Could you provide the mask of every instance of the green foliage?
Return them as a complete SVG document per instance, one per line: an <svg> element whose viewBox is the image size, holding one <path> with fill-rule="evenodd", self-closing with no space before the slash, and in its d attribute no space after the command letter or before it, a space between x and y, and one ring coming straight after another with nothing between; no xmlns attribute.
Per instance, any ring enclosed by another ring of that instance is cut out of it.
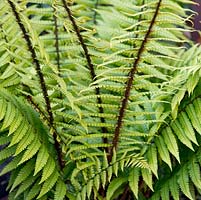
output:
<svg viewBox="0 0 201 200"><path fill-rule="evenodd" d="M95 0L77 0L72 2L65 0L29 0L25 1L1 0L0 5L0 145L5 146L0 152L0 161L4 162L10 157L10 161L1 172L0 175L11 172L8 188L10 199L69 200L102 199L110 200L115 199L142 199L164 200L172 198L178 200L183 194L189 199L196 199L200 195L201 187L200 175L201 159L201 123L199 119L201 115L200 71L201 47L193 44L183 33L192 31L186 24L192 11L184 8L193 2L189 0Z"/></svg>

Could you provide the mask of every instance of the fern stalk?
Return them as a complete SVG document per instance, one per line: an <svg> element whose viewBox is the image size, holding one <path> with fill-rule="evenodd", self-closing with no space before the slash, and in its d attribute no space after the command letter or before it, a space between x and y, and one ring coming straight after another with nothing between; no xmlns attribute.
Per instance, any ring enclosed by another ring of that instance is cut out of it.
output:
<svg viewBox="0 0 201 200"><path fill-rule="evenodd" d="M61 200L68 199L72 200L101 199L113 200L142 199L158 200L163 199L173 199L177 200L184 194L190 199L199 199L201 182L200 175L200 164L201 124L199 120L201 113L200 92L201 82L200 77L201 67L197 59L201 58L201 48L191 43L182 33L187 31L185 22L188 18L186 11L188 0L163 1L159 0L140 0L136 1L120 0L100 1L79 0L72 4L67 0L58 1L40 0L21 1L7 0L0 2L0 39L0 86L0 114L1 128L0 145L5 146L0 152L0 159L1 163L12 157L11 162L7 163L0 175L11 172L9 187L9 199L26 200L36 199L40 200L49 199ZM52 76L49 64L58 69ZM46 93L43 92L40 76L38 69L41 74ZM48 112L45 93L47 95L51 117ZM188 45L187 49L182 47L183 42ZM36 73L36 80L32 71L33 66ZM97 35L91 32L95 26ZM68 22L67 26L63 27L64 20ZM28 28L34 25L34 30ZM100 66L99 71L95 66Z"/></svg>
<svg viewBox="0 0 201 200"><path fill-rule="evenodd" d="M35 102L34 101L31 95L27 95L26 97L28 102L32 105L37 112L41 114L40 115L44 117L44 119L48 121L49 124L49 119L46 115L41 109L37 103Z"/></svg>
<svg viewBox="0 0 201 200"><path fill-rule="evenodd" d="M44 100L45 100L47 112L48 113L50 126L52 129L54 122L54 120L49 98L47 88L43 74L41 70L40 64L35 51L28 33L25 28L24 24L23 24L19 14L13 2L9 0L7 0L11 8L17 22L22 32L27 45L28 49L31 54L32 59L36 69L37 74L39 78ZM54 131L53 135L55 148L57 152L58 162L59 160L59 165L61 169L63 168L62 155L59 142L57 140L57 135L55 131Z"/></svg>
<svg viewBox="0 0 201 200"><path fill-rule="evenodd" d="M118 118L115 129L114 133L114 137L112 142L112 146L110 150L110 153L108 157L108 160L111 162L113 155L113 149L117 149L119 138L120 132L123 124L123 120L127 106L130 94L131 91L134 78L135 73L136 75L138 65L140 61L141 57L142 54L145 48L145 46L150 35L153 27L156 20L156 18L159 12L159 10L162 0L159 0L153 17L150 24L147 32L138 51L136 58L133 64L133 66L129 74L128 75L129 77L127 81L125 91L124 96L122 100L121 105L118 116Z"/></svg>
<svg viewBox="0 0 201 200"><path fill-rule="evenodd" d="M47 87L45 83L44 77L42 73L39 61L37 58L36 53L32 44L29 36L28 33L25 28L24 24L23 24L18 12L13 2L9 0L7 0L11 7L17 22L23 34L24 38L26 41L29 52L30 51L33 61L35 65L38 76L39 76L41 88L43 93L43 96L45 100L47 110L51 123L53 123L53 114L52 114L50 102L47 90Z"/></svg>
<svg viewBox="0 0 201 200"><path fill-rule="evenodd" d="M60 53L59 44L59 38L58 27L58 23L56 15L56 5L53 6L54 14L53 13L54 28L55 41L56 57L57 66L58 72L60 77L61 76L60 65L61 65L60 62L60 58L59 51Z"/></svg>
<svg viewBox="0 0 201 200"><path fill-rule="evenodd" d="M94 66L91 59L88 49L80 32L79 28L77 24L67 3L66 0L62 0L64 7L70 20L75 31L81 46L84 52L84 54L86 58L87 63L89 68L92 81L96 81L97 80L95 71ZM95 88L95 94L99 96L100 94L100 90L99 88ZM102 104L102 99L99 97L97 97L97 102L98 104ZM106 127L103 127L101 128L103 133L107 133L108 132ZM99 107L99 113L104 113L104 111L103 107ZM103 143L107 144L108 142L107 138L104 138L103 136ZM105 118L101 117L100 119L101 123L105 123Z"/></svg>
<svg viewBox="0 0 201 200"><path fill-rule="evenodd" d="M49 120L49 119L41 109L39 105L33 100L32 96L28 95L27 98L28 102L34 107L36 111L42 115L43 118L44 116L45 121L46 119L49 125L53 130L54 132L53 131L53 136L55 143L55 148L57 152L59 152L58 160L60 168L63 169L64 167L64 163L62 157L63 157L62 154L60 147L60 145L58 141L57 140L57 135L59 135L55 127L51 123Z"/></svg>

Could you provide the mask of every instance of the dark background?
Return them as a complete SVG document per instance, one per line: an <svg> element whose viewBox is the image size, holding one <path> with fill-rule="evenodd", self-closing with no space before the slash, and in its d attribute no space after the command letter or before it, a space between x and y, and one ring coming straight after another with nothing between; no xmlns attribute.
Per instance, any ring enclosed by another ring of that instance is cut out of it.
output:
<svg viewBox="0 0 201 200"><path fill-rule="evenodd" d="M200 3L200 5L197 5L192 6L193 10L197 12L198 14L194 17L193 21L194 25L194 29L197 30L201 30L201 0L194 0L194 2L196 2L198 4ZM201 35L197 32L195 32L191 34L192 38L192 40L194 40L196 42L201 44Z"/></svg>

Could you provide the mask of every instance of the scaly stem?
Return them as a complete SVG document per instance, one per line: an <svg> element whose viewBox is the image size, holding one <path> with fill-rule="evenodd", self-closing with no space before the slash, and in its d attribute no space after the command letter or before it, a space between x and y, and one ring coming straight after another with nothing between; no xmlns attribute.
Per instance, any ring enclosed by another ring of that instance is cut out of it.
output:
<svg viewBox="0 0 201 200"><path fill-rule="evenodd" d="M60 52L59 47L59 38L58 23L56 13L57 11L55 6L53 6L54 13L53 14L54 28L55 42L56 56L57 68L59 73L59 77L61 75L60 68L60 57L59 50Z"/></svg>
<svg viewBox="0 0 201 200"><path fill-rule="evenodd" d="M43 74L41 68L38 58L37 58L35 50L33 46L29 35L20 17L20 15L17 10L14 3L10 0L7 0L10 6L18 24L23 34L23 36L26 42L28 49L31 54L32 59L35 66L36 71L39 78L40 85L42 90L43 97L45 101L47 111L50 124L51 129L52 128L54 123L53 115L51 107L50 100L48 94L47 88ZM57 152L57 154L59 165L62 170L63 167L63 163L59 161L62 160L62 153L61 151L59 142L57 140L57 136L55 130L53 134L55 148Z"/></svg>
<svg viewBox="0 0 201 200"><path fill-rule="evenodd" d="M81 34L78 26L76 22L73 17L72 13L66 1L67 0L62 0L64 7L70 20L75 31L81 46L84 52L84 54L86 58L87 63L89 68L92 81L96 81L97 80L93 63L92 62L91 58L89 54L88 49ZM95 89L95 94L98 96L100 95L100 89L98 88ZM102 97L97 97L97 102L98 104L102 104L102 99L100 98ZM106 127L103 127L101 128L103 133L108 133L108 131ZM104 111L103 107L99 107L99 113L104 113ZM108 142L107 138L104 138L103 136L103 143L107 144ZM101 117L100 119L101 123L105 123L105 118Z"/></svg>
<svg viewBox="0 0 201 200"><path fill-rule="evenodd" d="M52 127L54 132L53 137L55 141L55 138L54 137L58 135L58 133L55 127L51 125L51 121L50 123L49 119L41 109L39 105L33 100L32 96L29 95L27 96L26 97L28 101L35 109L41 116L45 118L46 121L47 119L48 124ZM62 159L62 156L59 156L58 158L59 164L62 170L64 167L64 163ZM55 148L57 152L59 151L60 153L60 146L58 142L55 142Z"/></svg>
<svg viewBox="0 0 201 200"><path fill-rule="evenodd" d="M113 149L115 149L116 150L118 145L120 132L123 124L123 120L127 106L130 94L131 91L134 78L135 73L136 75L138 65L140 61L141 57L142 54L145 48L145 46L152 30L154 24L156 20L156 18L159 12L159 10L162 0L159 0L158 4L157 4L155 12L153 17L151 21L147 32L143 40L139 49L135 60L134 61L133 66L128 76L129 76L127 81L125 91L121 104L120 108L116 125L114 133L114 137L112 143L112 148L110 149L110 153L108 157L108 161L111 162L113 155Z"/></svg>

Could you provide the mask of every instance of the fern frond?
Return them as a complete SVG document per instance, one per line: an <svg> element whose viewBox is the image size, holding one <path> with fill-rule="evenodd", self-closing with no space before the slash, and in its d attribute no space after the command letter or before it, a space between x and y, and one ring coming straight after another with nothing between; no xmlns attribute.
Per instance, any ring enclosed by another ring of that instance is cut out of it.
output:
<svg viewBox="0 0 201 200"><path fill-rule="evenodd" d="M199 193L200 189L200 143L201 125L198 117L201 113L200 78L200 66L201 48L197 45L193 45L184 34L194 31L185 24L195 13L186 7L193 2L189 0L138 0L134 1L126 0L98 0L94 1L86 0L77 0L77 2L41 0L20 1L4 0L0 2L0 143L4 146L0 151L0 157L1 163L10 158L0 175L11 172L8 188L10 192L10 199L21 199L60 200L68 198L72 200L101 199L120 199L133 198L170 199L170 195L175 199L179 199L182 192L190 199L196 199L193 190Z"/></svg>
<svg viewBox="0 0 201 200"><path fill-rule="evenodd" d="M59 178L59 174L58 169L56 171L56 165L53 159L51 154L56 152L49 152L47 145L53 145L48 141L50 136L47 131L43 126L41 122L36 118L36 114L27 106L23 105L21 101L13 97L5 90L1 88L0 96L1 102L6 104L8 109L3 117L3 122L2 129L9 129L8 134L10 138L10 142L14 141L12 137L17 137L18 133L22 139L16 142L0 152L0 158L3 159L14 156L16 157L12 160L10 162L1 173L2 174L6 173L12 170L13 178L14 180L11 189L11 191L15 189L16 195L17 196L22 193L26 192L26 188L19 187L19 192L15 188L23 182L30 181L30 177L31 175L34 179L34 175L43 169L43 173L42 178L38 186L43 182L42 191L40 194L39 199L51 189ZM8 118L13 111L15 118L23 119L23 123L16 125L15 119L9 123ZM49 156L47 164L45 161ZM13 130L13 125L17 127ZM48 178L53 176L55 179ZM1 107L6 105L0 104ZM44 163L40 164L43 159ZM21 169L19 172L19 167L20 165ZM50 188L49 183L51 183L51 187Z"/></svg>
<svg viewBox="0 0 201 200"><path fill-rule="evenodd" d="M194 199L193 198L190 191L189 184L190 183L194 184L195 186L199 188L201 186L196 184L200 183L199 182L199 180L195 180L194 173L198 168L198 161L196 157L200 154L200 147L193 156L191 154L191 156L187 162L179 166L177 166L178 168L179 169L175 168L175 172L166 179L165 177L165 180L161 180L161 184L158 184L158 185L155 190L155 194L150 198L153 199L160 199L160 196L164 196L163 190L164 192L164 190L168 191L164 194L166 194L165 198L169 198L170 193L171 191L171 194L175 200L179 199L179 187L183 193L190 199ZM191 178L191 182L190 180Z"/></svg>

